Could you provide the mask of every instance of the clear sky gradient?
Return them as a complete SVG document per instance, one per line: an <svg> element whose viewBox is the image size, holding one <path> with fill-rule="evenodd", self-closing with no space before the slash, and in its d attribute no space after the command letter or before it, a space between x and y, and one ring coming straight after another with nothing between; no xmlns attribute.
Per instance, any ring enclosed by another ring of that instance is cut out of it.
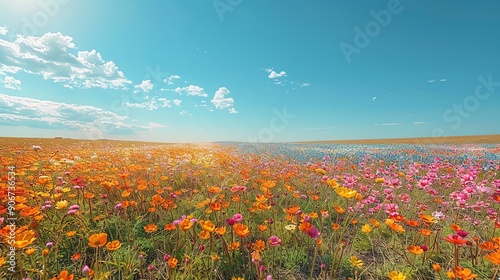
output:
<svg viewBox="0 0 500 280"><path fill-rule="evenodd" d="M311 1L189 0L152 1L2 0L0 7L0 136L98 138L171 142L253 141L265 142L496 134L500 133L500 1L395 1Z"/></svg>

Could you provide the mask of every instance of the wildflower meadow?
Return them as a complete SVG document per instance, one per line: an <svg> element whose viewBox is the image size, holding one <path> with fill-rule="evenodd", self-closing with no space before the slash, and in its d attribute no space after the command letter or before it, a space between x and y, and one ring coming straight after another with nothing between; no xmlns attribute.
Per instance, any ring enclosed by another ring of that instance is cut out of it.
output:
<svg viewBox="0 0 500 280"><path fill-rule="evenodd" d="M110 141L90 141L63 139L1 139L0 144L1 183L0 228L1 237L0 279L336 279L497 279L500 275L500 221L498 217L500 198L500 144L470 145L343 145L218 143L210 144L168 144Z"/></svg>

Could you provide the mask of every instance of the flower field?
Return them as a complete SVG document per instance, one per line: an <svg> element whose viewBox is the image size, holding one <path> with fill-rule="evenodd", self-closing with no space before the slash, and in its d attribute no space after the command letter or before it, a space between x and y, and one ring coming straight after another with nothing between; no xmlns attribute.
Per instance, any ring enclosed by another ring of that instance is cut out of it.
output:
<svg viewBox="0 0 500 280"><path fill-rule="evenodd" d="M110 141L86 141L62 139L19 139L15 141L2 139L0 143L1 186L0 225L1 242L0 279L393 279L497 279L500 275L500 222L498 215L500 200L500 144L478 145L336 145L274 144L163 144Z"/></svg>

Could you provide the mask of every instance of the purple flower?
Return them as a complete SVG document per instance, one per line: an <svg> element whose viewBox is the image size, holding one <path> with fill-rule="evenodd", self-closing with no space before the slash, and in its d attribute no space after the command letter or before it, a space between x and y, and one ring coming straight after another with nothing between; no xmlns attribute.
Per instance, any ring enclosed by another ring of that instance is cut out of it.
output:
<svg viewBox="0 0 500 280"><path fill-rule="evenodd" d="M79 211L75 209L73 210L69 210L67 213L67 215L73 215L77 213Z"/></svg>
<svg viewBox="0 0 500 280"><path fill-rule="evenodd" d="M68 208L71 210L79 210L80 206L79 208L79 205L72 205Z"/></svg>
<svg viewBox="0 0 500 280"><path fill-rule="evenodd" d="M152 265L149 265L147 269L149 270L147 271L151 271L155 270L155 266L151 264Z"/></svg>
<svg viewBox="0 0 500 280"><path fill-rule="evenodd" d="M46 245L46 247L50 249L51 248L53 247L54 243L52 242L48 242Z"/></svg>

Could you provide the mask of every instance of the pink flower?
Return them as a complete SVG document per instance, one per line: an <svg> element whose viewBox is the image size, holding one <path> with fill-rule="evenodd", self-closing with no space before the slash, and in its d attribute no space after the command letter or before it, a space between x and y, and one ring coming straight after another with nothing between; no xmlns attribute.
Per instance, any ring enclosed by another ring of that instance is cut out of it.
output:
<svg viewBox="0 0 500 280"><path fill-rule="evenodd" d="M234 214L232 218L236 223L240 223L243 219L243 216L242 215L238 213L239 214Z"/></svg>
<svg viewBox="0 0 500 280"><path fill-rule="evenodd" d="M276 236L273 236L269 237L268 241L270 246L273 247L279 246L281 242L280 238L279 238Z"/></svg>

